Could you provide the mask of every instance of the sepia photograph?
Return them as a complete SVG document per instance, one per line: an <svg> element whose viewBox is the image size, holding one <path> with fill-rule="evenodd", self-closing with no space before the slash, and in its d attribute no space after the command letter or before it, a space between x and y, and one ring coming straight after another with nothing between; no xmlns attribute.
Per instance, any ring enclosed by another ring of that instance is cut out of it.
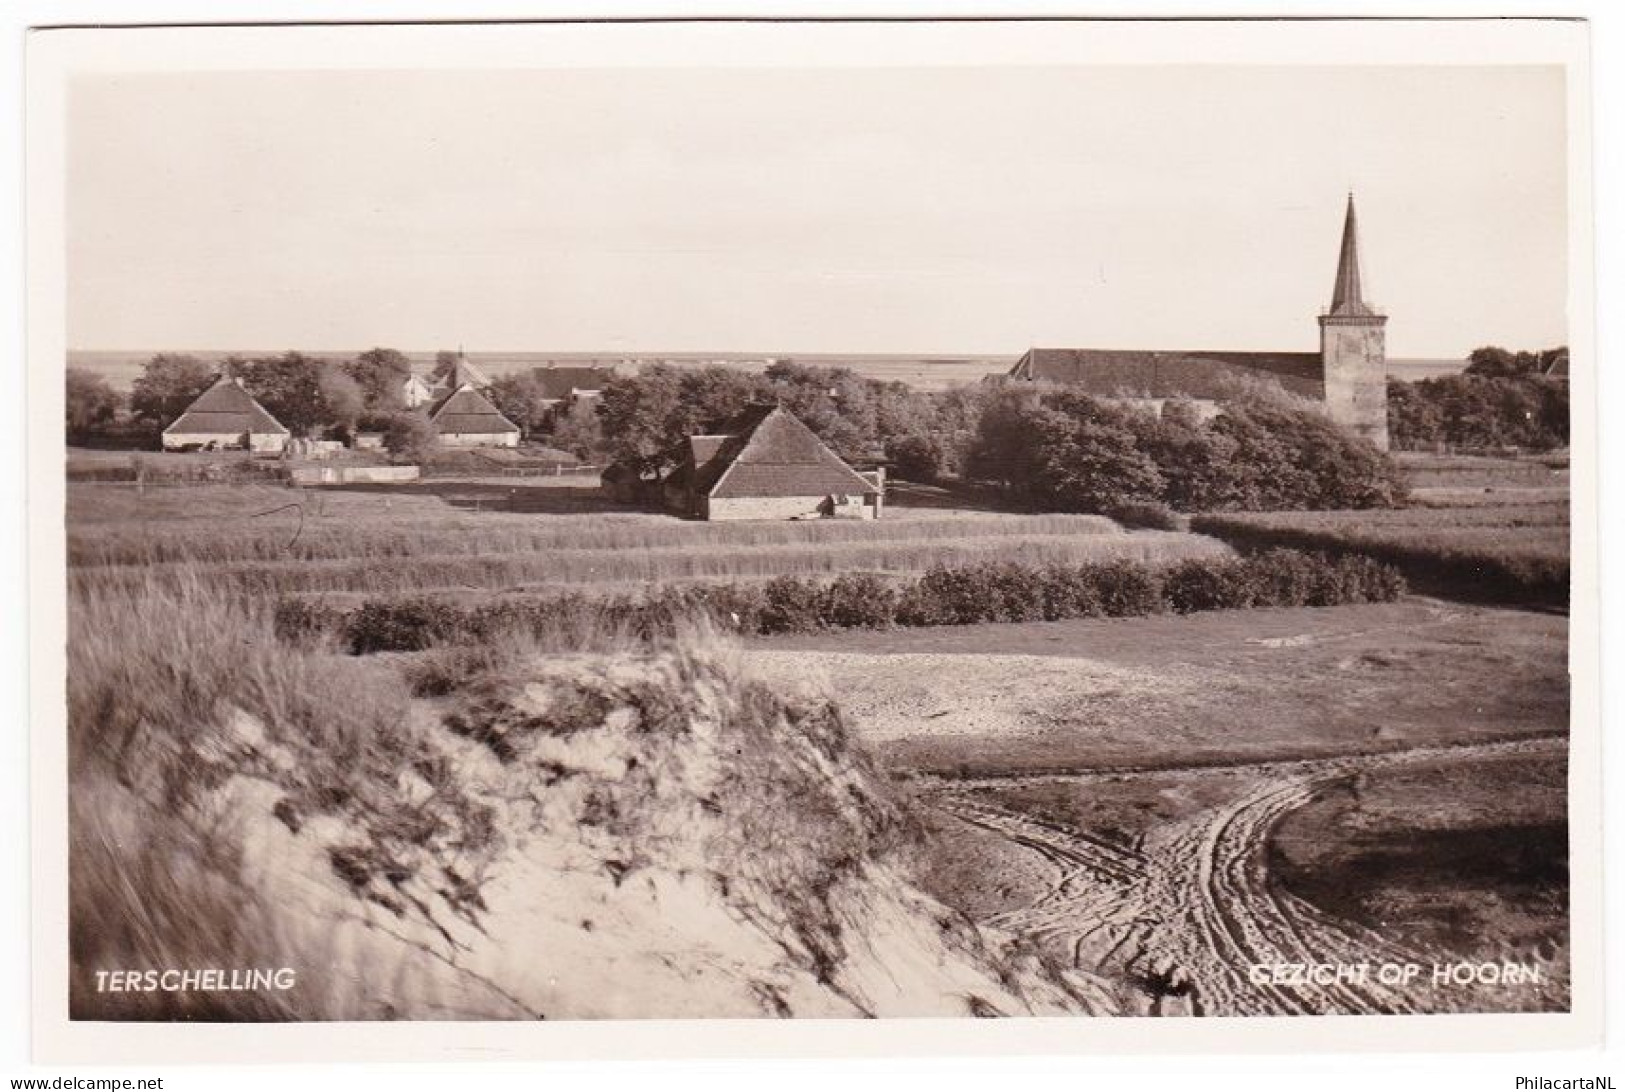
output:
<svg viewBox="0 0 1625 1092"><path fill-rule="evenodd" d="M1194 25L641 24L39 31L31 48L51 128L31 128L31 170L50 171L52 319L31 330L32 410L61 509L42 508L61 603L59 720L33 727L59 757L63 914L49 925L68 1023L117 1025L997 1018L1286 1018L1573 1014L1593 923L1575 918L1575 764L1591 769L1596 731L1572 676L1571 621L1583 589L1570 532L1592 511L1590 450L1572 444L1593 364L1573 323L1591 307L1573 240L1585 234L1583 27L1433 28L1331 22L1232 26L1206 56L1186 52Z"/></svg>

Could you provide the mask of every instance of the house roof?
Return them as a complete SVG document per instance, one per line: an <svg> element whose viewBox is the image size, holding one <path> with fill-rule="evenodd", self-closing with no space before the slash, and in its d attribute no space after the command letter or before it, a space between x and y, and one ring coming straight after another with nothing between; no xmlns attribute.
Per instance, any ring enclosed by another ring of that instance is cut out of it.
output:
<svg viewBox="0 0 1625 1092"><path fill-rule="evenodd" d="M486 396L469 384L463 384L438 404L430 414L430 419L441 434L495 434L520 432L519 427L507 419Z"/></svg>
<svg viewBox="0 0 1625 1092"><path fill-rule="evenodd" d="M257 402L233 377L222 375L163 431L178 434L288 434L288 430Z"/></svg>
<svg viewBox="0 0 1625 1092"><path fill-rule="evenodd" d="M1117 350L1034 348L1025 353L1009 373L1012 377L1075 384L1100 397L1187 397L1214 401L1232 396L1237 379L1269 379L1301 397L1323 398L1324 384L1321 358L1319 353Z"/></svg>
<svg viewBox="0 0 1625 1092"><path fill-rule="evenodd" d="M690 438L690 446L697 472L696 490L714 498L810 496L875 492L874 483L862 477L825 445L804 423L780 406L756 406L742 414L724 437L710 435ZM697 457L709 451L710 455L703 462Z"/></svg>
<svg viewBox="0 0 1625 1092"><path fill-rule="evenodd" d="M458 358L451 368L434 386L454 392L466 384L482 391L493 384L486 374L468 360L465 354L459 352Z"/></svg>
<svg viewBox="0 0 1625 1092"><path fill-rule="evenodd" d="M569 397L578 391L599 391L616 375L614 368L582 366L547 366L534 368L531 373L542 386L546 397L561 400Z"/></svg>

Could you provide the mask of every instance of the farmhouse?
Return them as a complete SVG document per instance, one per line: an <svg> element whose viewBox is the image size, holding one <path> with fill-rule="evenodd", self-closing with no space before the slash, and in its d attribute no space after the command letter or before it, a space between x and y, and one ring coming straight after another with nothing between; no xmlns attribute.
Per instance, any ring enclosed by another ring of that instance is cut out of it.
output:
<svg viewBox="0 0 1625 1092"><path fill-rule="evenodd" d="M431 402L434 398L435 394L434 388L422 377L414 373L408 376L403 382L401 388L402 402L407 409L416 409Z"/></svg>
<svg viewBox="0 0 1625 1092"><path fill-rule="evenodd" d="M242 387L240 379L222 374L217 381L195 400L161 435L164 450L239 449L267 453L281 453L287 444L290 432L267 411Z"/></svg>
<svg viewBox="0 0 1625 1092"><path fill-rule="evenodd" d="M1011 378L1075 384L1100 397L1143 405L1158 412L1170 398L1193 401L1200 416L1209 417L1218 412L1218 403L1251 383L1266 382L1323 405L1329 417L1386 450L1389 446L1386 403L1385 316L1364 300L1360 272L1356 210L1350 193L1331 303L1320 319L1320 352L1168 351L1030 348L1008 373Z"/></svg>
<svg viewBox="0 0 1625 1092"><path fill-rule="evenodd" d="M611 368L584 366L545 366L532 369L532 374L544 392L543 401L551 407L566 405L578 399L596 398L617 373Z"/></svg>
<svg viewBox="0 0 1625 1092"><path fill-rule="evenodd" d="M541 397L537 400L546 407L550 418L555 422L577 402L598 398L604 387L617 374L613 368L589 366L547 365L532 369L531 375L541 389Z"/></svg>
<svg viewBox="0 0 1625 1092"><path fill-rule="evenodd" d="M469 361L463 351L459 350L457 358L446 372L438 377L428 388L430 396L427 401L431 402L437 399L444 399L466 385L478 391L488 390L492 385L492 381L484 372Z"/></svg>
<svg viewBox="0 0 1625 1092"><path fill-rule="evenodd" d="M883 470L861 475L830 450L807 426L786 409L776 405L753 406L722 431L689 437L677 453L677 464L661 484L662 497L668 508L688 516L712 521L758 519L834 518L873 519L881 516L884 489Z"/></svg>
<svg viewBox="0 0 1625 1092"><path fill-rule="evenodd" d="M438 403L430 413L430 419L438 432L440 444L449 447L514 447L518 445L521 429L506 418L482 392L466 381Z"/></svg>

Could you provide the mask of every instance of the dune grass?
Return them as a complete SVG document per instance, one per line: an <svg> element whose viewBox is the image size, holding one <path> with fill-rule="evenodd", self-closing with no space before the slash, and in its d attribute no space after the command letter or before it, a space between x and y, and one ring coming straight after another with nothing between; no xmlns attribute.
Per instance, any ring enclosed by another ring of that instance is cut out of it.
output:
<svg viewBox="0 0 1625 1092"><path fill-rule="evenodd" d="M407 713L413 694L439 666L342 656L317 636L294 642L277 639L266 603L195 580L75 590L69 600L70 1008L77 1019L268 1020L354 1018L366 990L315 973L333 962L321 923L292 920L243 873L244 817L230 806L234 789L257 787L277 799L276 818L293 827L318 815L340 819L383 846L407 845L452 853L472 869L500 843L489 810L452 780L443 780L426 800L401 794L403 779L445 770L441 749ZM483 650L458 649L463 673L549 652L627 654L648 644L586 613L494 637ZM94 987L99 969L300 967L305 985L294 991L99 993Z"/></svg>

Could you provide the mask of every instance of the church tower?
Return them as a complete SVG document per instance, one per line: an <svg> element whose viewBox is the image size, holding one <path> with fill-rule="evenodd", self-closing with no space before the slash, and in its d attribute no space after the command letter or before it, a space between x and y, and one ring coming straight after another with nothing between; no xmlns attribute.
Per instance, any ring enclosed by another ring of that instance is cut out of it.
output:
<svg viewBox="0 0 1625 1092"><path fill-rule="evenodd" d="M1351 191L1348 201L1336 278L1330 308L1318 318L1321 329L1321 354L1326 407L1332 420L1368 438L1384 451L1388 449L1385 331L1386 318L1363 300L1359 261L1356 212Z"/></svg>

